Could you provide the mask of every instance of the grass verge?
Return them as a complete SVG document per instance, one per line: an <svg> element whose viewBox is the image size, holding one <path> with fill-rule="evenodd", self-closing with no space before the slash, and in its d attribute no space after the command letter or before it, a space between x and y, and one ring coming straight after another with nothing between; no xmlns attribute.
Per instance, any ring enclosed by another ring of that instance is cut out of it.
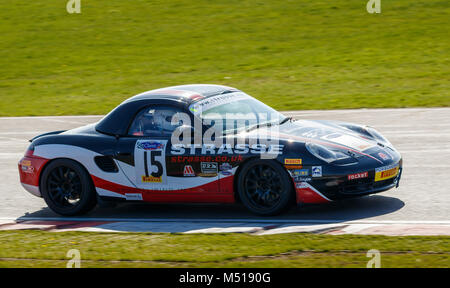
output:
<svg viewBox="0 0 450 288"><path fill-rule="evenodd" d="M338 1L219 0L129 1L114 0L82 1L81 14L67 14L66 1L52 0L17 0L12 3L3 0L0 5L0 116L104 114L132 95L155 88L188 83L210 83L230 85L241 89L279 110L381 107L450 106L450 38L448 34L450 7L446 0L399 0L382 2L382 14L367 14L365 1L358 0Z"/></svg>
<svg viewBox="0 0 450 288"><path fill-rule="evenodd" d="M81 254L81 267L359 267L364 268L369 260L366 256L367 250L376 249L381 252L381 267L450 267L450 237L400 237L345 235L339 236L304 234L286 234L259 236L244 234L172 234L126 233L51 232L39 231L0 231L0 267L65 267L68 260L66 253L71 249L78 249Z"/></svg>

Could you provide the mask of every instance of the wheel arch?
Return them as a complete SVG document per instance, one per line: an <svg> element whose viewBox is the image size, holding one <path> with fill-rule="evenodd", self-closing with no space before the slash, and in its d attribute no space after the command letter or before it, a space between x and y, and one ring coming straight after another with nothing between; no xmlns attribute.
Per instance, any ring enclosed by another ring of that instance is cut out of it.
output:
<svg viewBox="0 0 450 288"><path fill-rule="evenodd" d="M91 175L86 167L80 162L72 158L64 157L57 157L59 158L55 158L51 159L45 163L41 169L39 176L39 189L41 190L42 177L46 168L50 165L49 164L54 162L57 160L69 160L74 162L78 164L82 167L89 177L91 184L94 189L95 193L96 193L94 182Z"/></svg>
<svg viewBox="0 0 450 288"><path fill-rule="evenodd" d="M251 160L254 160L260 158L257 156L253 156L246 159L240 164L239 165L234 176L233 183L233 192L236 204L241 202L238 191L238 181L239 175L244 166L248 164ZM293 193L292 197L295 202L297 201L296 191L295 188L295 184L287 169L284 166L278 159L267 159L267 161L273 161L280 165L285 172L286 172L289 177L290 180L290 184L292 188Z"/></svg>

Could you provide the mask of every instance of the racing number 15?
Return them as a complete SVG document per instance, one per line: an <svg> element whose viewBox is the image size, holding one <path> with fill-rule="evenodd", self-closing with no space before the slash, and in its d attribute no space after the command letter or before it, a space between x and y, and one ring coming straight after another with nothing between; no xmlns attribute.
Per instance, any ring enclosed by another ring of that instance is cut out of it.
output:
<svg viewBox="0 0 450 288"><path fill-rule="evenodd" d="M158 161L154 158L162 155L162 151L160 150L157 150L153 151L144 151L144 160L145 176L147 177L151 176L154 177L158 177L162 176L163 172L163 165ZM158 171L150 173L149 174L149 170L152 170L152 166L156 166ZM148 163L148 152L150 155L150 163Z"/></svg>

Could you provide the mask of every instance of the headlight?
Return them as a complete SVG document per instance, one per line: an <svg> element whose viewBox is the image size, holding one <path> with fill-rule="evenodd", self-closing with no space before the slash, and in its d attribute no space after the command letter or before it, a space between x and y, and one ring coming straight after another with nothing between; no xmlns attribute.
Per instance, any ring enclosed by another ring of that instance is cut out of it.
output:
<svg viewBox="0 0 450 288"><path fill-rule="evenodd" d="M318 158L328 163L349 158L352 158L348 155L342 152L338 151L333 151L322 145L313 143L307 143L306 146L307 150L313 155Z"/></svg>

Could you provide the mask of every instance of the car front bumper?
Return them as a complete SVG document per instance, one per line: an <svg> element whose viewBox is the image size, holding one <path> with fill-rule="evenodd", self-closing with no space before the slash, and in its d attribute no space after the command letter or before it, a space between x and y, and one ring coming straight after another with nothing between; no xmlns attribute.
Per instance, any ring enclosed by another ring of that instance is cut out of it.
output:
<svg viewBox="0 0 450 288"><path fill-rule="evenodd" d="M373 172L369 173L369 177L356 181L349 181L342 177L333 177L317 180L310 183L313 187L322 193L326 197L331 200L337 200L367 195L382 192L399 186L403 168L400 166L396 176L385 180L377 181L374 180Z"/></svg>

